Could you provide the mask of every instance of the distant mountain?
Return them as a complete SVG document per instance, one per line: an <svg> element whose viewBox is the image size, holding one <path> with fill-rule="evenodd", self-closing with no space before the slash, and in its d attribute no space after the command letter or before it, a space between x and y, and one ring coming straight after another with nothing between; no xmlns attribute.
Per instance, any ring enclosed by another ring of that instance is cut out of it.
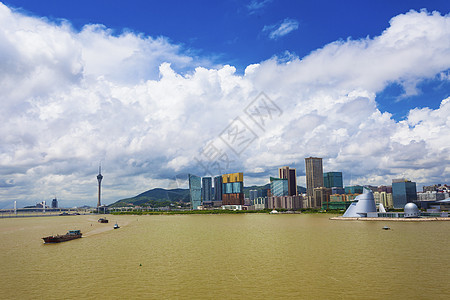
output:
<svg viewBox="0 0 450 300"><path fill-rule="evenodd" d="M249 191L252 190L256 190L260 191L261 190L265 190L270 189L270 183L263 186L256 186L244 187L244 194L245 198L249 198ZM261 195L260 193L257 194Z"/></svg>
<svg viewBox="0 0 450 300"><path fill-rule="evenodd" d="M190 200L189 189L171 189L167 190L162 188L155 188L142 193L134 197L122 199L108 206L113 207L133 206L137 205L139 206L143 205L144 206L149 205L153 207L158 207L167 206L172 203L179 202L189 202ZM248 199L250 190L266 190L270 188L270 183L262 186L256 186L244 187L244 195ZM299 193L307 190L304 187L298 186Z"/></svg>
<svg viewBox="0 0 450 300"><path fill-rule="evenodd" d="M110 205L110 207L135 206L133 205L150 205L154 207L157 207L170 205L170 203L179 202L188 202L190 201L188 189L172 189L168 190L160 188L155 188L142 193L134 197L122 199Z"/></svg>
<svg viewBox="0 0 450 300"><path fill-rule="evenodd" d="M298 194L302 194L306 193L307 189L305 187L301 186L297 186L297 188Z"/></svg>

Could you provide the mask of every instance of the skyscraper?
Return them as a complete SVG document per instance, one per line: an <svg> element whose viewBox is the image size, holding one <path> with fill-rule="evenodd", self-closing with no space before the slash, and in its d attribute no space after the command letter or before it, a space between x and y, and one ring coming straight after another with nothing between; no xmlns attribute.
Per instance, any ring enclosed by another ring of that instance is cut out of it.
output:
<svg viewBox="0 0 450 300"><path fill-rule="evenodd" d="M305 159L306 182L307 188L307 193L309 205L307 206L311 207L311 204L314 204L314 188L319 187L323 187L323 177L322 158L310 157Z"/></svg>
<svg viewBox="0 0 450 300"><path fill-rule="evenodd" d="M243 173L236 173L226 174L222 175L223 186L222 193L223 191L222 197L222 201L223 205L244 205L244 198Z"/></svg>
<svg viewBox="0 0 450 300"><path fill-rule="evenodd" d="M212 178L210 177L203 177L202 180L202 201L205 202L211 202L212 200Z"/></svg>
<svg viewBox="0 0 450 300"><path fill-rule="evenodd" d="M249 197L250 201L255 200L258 196L258 190L250 190L249 193Z"/></svg>
<svg viewBox="0 0 450 300"><path fill-rule="evenodd" d="M330 188L322 187L316 187L318 188L314 188L314 198L313 196L314 201L311 205L311 208L315 208L319 209L323 206L322 205L330 202L330 198L332 190Z"/></svg>
<svg viewBox="0 0 450 300"><path fill-rule="evenodd" d="M97 207L98 209L101 205L101 182L103 178L102 174L101 173L101 164L99 167L99 174L97 175L98 185L98 200Z"/></svg>
<svg viewBox="0 0 450 300"><path fill-rule="evenodd" d="M343 185L342 172L326 172L323 174L324 182L324 187L329 188L338 187L343 188Z"/></svg>
<svg viewBox="0 0 450 300"><path fill-rule="evenodd" d="M201 206L201 196L202 192L201 183L201 178L195 175L189 174L189 187L190 195L191 209L197 210L199 206Z"/></svg>
<svg viewBox="0 0 450 300"><path fill-rule="evenodd" d="M214 201L222 201L222 185L223 181L222 180L222 176L216 176L214 179Z"/></svg>
<svg viewBox="0 0 450 300"><path fill-rule="evenodd" d="M270 181L271 193L272 196L291 196L287 194L290 192L289 191L288 180L286 179L276 178L270 177Z"/></svg>
<svg viewBox="0 0 450 300"><path fill-rule="evenodd" d="M290 169L288 166L283 167L279 168L279 178L282 179L287 179L288 181L288 195L290 196L294 196L298 195L297 189L296 170L295 168Z"/></svg>
<svg viewBox="0 0 450 300"><path fill-rule="evenodd" d="M394 209L402 209L408 203L417 201L417 196L416 183L409 180L403 179L392 179L392 189L393 205Z"/></svg>
<svg viewBox="0 0 450 300"><path fill-rule="evenodd" d="M54 208L58 208L58 202L56 197L52 200L52 204L51 207Z"/></svg>

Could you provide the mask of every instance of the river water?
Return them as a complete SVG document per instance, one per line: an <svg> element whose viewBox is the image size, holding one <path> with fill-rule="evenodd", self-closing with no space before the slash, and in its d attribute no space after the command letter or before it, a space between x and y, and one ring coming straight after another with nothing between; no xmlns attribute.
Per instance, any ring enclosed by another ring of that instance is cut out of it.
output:
<svg viewBox="0 0 450 300"><path fill-rule="evenodd" d="M328 219L331 215L294 215L242 214L236 215L170 215L148 216L108 216L110 223L101 225L93 215L0 219L0 261L1 267L0 298L5 299L162 299L167 298L202 299L385 299L450 299L450 289L448 281L450 275L450 222L383 222L333 221ZM64 232L71 229L81 229L84 238L58 244L44 245L41 237ZM122 227L117 230L111 229L116 221ZM390 226L392 230L381 230L384 225Z"/></svg>

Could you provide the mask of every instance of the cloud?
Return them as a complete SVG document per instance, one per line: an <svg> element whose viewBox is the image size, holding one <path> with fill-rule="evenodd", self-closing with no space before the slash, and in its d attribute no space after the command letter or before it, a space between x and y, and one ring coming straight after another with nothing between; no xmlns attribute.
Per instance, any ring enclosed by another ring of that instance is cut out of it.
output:
<svg viewBox="0 0 450 300"><path fill-rule="evenodd" d="M268 35L270 39L277 40L277 39L286 35L293 31L298 29L300 23L296 20L288 18L286 18L281 22L277 24L264 26L263 30L261 31L266 32L268 32Z"/></svg>
<svg viewBox="0 0 450 300"><path fill-rule="evenodd" d="M270 3L273 1L271 0L261 0L263 1L252 0L247 6L247 8L249 12L249 14L254 14L260 11Z"/></svg>
<svg viewBox="0 0 450 300"><path fill-rule="evenodd" d="M298 178L303 178L304 158L313 155L324 157L324 171L343 171L346 184L389 184L393 177L405 176L421 184L449 181L450 142L447 137L450 126L450 99L443 99L439 108L433 109L427 107L412 109L403 121L394 121L388 112L383 113L378 110L375 95L391 83L416 88L415 84L426 79L448 80L450 49L450 17L434 13L411 11L393 18L385 31L373 38L333 42L305 57L273 58L247 67L243 75L237 74L233 66L214 67L211 62L191 55L165 38L154 38L129 32L115 34L103 26L90 25L77 32L67 23L55 24L39 18L24 16L0 4L0 88L2 96L0 138L0 207L12 206L15 199L19 205L31 204L57 196L63 205L96 204L98 162L102 161L103 185L103 199L107 203L156 187L174 187L176 175L190 173L203 175L220 173L215 162L220 164L221 172L243 171L251 174L245 184L262 183L282 165L297 167ZM244 138L231 139L236 118L250 130ZM251 118L246 112L256 103L265 114L263 127L258 117ZM279 107L268 115L263 103ZM257 102L262 91L267 95L266 102ZM237 156L229 146L244 148Z"/></svg>

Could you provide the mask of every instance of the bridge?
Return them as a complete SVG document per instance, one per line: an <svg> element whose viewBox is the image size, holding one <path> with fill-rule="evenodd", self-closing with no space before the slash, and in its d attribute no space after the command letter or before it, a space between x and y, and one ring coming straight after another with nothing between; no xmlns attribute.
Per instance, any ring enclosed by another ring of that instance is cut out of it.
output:
<svg viewBox="0 0 450 300"><path fill-rule="evenodd" d="M97 209L93 208L18 208L16 209L0 209L0 218L28 217L35 217L56 216L67 216L84 214L88 214Z"/></svg>

